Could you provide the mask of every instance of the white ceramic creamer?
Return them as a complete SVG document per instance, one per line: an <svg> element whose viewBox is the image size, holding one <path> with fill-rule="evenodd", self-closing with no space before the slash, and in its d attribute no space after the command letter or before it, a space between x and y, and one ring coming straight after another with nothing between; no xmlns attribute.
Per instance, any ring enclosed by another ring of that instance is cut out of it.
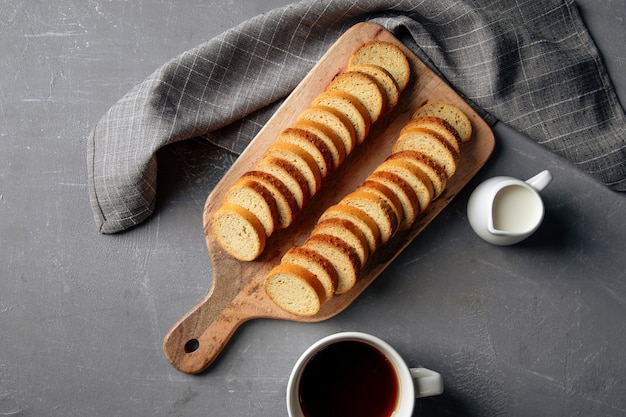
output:
<svg viewBox="0 0 626 417"><path fill-rule="evenodd" d="M525 239L535 232L542 222L545 214L545 208L539 192L545 188L552 180L552 175L547 169L525 181L511 177L501 176L491 178L483 182L474 190L469 199L467 209L469 223L474 231L484 240L495 245L512 245Z"/></svg>

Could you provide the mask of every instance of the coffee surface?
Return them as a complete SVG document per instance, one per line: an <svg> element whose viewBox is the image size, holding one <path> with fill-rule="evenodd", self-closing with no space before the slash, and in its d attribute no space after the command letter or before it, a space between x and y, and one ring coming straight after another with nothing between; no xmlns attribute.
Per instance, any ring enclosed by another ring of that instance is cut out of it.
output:
<svg viewBox="0 0 626 417"><path fill-rule="evenodd" d="M396 404L398 395L398 379L391 363L377 348L360 341L341 341L328 346L312 357L303 371L300 382L299 397L302 410L306 417L328 417L343 416L376 417L391 416Z"/></svg>

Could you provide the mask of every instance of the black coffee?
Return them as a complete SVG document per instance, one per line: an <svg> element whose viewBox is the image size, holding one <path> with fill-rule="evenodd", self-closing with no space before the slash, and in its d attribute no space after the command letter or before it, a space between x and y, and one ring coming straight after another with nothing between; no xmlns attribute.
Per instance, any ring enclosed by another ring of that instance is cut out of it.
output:
<svg viewBox="0 0 626 417"><path fill-rule="evenodd" d="M342 341L330 345L313 356L303 371L300 382L299 397L301 407L306 417L331 417L340 416L377 417L390 416L396 405L398 393L398 379L391 363L379 350L366 343L358 341Z"/></svg>

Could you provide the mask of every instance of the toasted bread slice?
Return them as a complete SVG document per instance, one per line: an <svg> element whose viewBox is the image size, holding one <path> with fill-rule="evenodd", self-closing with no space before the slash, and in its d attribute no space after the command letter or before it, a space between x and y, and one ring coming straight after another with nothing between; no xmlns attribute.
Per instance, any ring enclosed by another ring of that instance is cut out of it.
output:
<svg viewBox="0 0 626 417"><path fill-rule="evenodd" d="M350 71L362 72L374 78L375 80L385 93L386 101L385 113L391 111L398 103L401 92L397 84L389 72L381 66L373 64L359 64L350 68Z"/></svg>
<svg viewBox="0 0 626 417"><path fill-rule="evenodd" d="M372 76L359 72L349 71L341 74L334 78L327 88L328 91L338 90L350 94L358 99L368 111L372 123L376 122L386 109L386 96L384 91Z"/></svg>
<svg viewBox="0 0 626 417"><path fill-rule="evenodd" d="M463 143L468 143L471 139L473 130L471 122L468 116L454 104L445 102L434 101L425 104L416 110L412 116L414 118L425 116L434 116L439 117L445 120L456 129Z"/></svg>
<svg viewBox="0 0 626 417"><path fill-rule="evenodd" d="M303 247L313 250L329 260L337 272L338 276L338 283L334 294L343 294L352 288L355 284L360 273L361 265L359 258L354 248L353 248L342 240L334 236L323 234L316 234L310 236L303 245Z"/></svg>
<svg viewBox="0 0 626 417"><path fill-rule="evenodd" d="M311 235L320 234L325 234L337 237L342 240L355 249L362 266L367 262L369 255L369 247L367 239L361 230L352 222L348 220L339 218L329 218L325 220L318 222L311 232Z"/></svg>
<svg viewBox="0 0 626 417"><path fill-rule="evenodd" d="M420 204L417 195L408 182L394 173L383 171L378 172L373 172L368 178L369 181L374 181L384 185L394 192L400 202L402 209L402 220L399 226L399 230L405 230L411 227L420 212Z"/></svg>
<svg viewBox="0 0 626 417"><path fill-rule="evenodd" d="M280 263L297 265L306 269L315 275L324 288L324 297L322 301L326 301L332 298L335 293L338 281L338 277L337 272L332 264L324 257L315 251L302 247L297 246L288 250L282 258Z"/></svg>
<svg viewBox="0 0 626 417"><path fill-rule="evenodd" d="M392 147L392 153L400 152L406 150L415 150L424 153L443 167L448 180L453 176L456 170L460 155L438 134L429 130L420 128L414 128L400 135Z"/></svg>
<svg viewBox="0 0 626 417"><path fill-rule="evenodd" d="M402 159L416 166L428 176L433 186L433 198L437 197L442 193L446 186L447 182L447 176L443 167L435 161L422 152L410 150L406 150L391 154L387 159Z"/></svg>
<svg viewBox="0 0 626 417"><path fill-rule="evenodd" d="M244 208L254 215L259 220L263 227L266 236L270 236L278 227L279 222L276 202L270 191L261 183L251 178L240 178L228 189L224 198L224 203L237 205Z"/></svg>
<svg viewBox="0 0 626 417"><path fill-rule="evenodd" d="M348 220L358 227L365 237L368 244L370 254L377 250L381 243L380 231L373 219L362 210L358 208L343 204L336 204L326 209L317 222L322 222L328 219L335 218Z"/></svg>
<svg viewBox="0 0 626 417"><path fill-rule="evenodd" d="M319 310L324 296L324 289L315 275L306 269L297 265L289 264L279 264L270 271L264 281L264 288L270 299L282 309L290 313L300 316L310 316L315 315Z"/></svg>
<svg viewBox="0 0 626 417"><path fill-rule="evenodd" d="M314 106L318 105L333 108L344 114L351 122L355 131L357 144L362 143L369 132L371 122L369 114L367 110L361 102L355 97L343 91L335 90L321 92L310 104Z"/></svg>
<svg viewBox="0 0 626 417"><path fill-rule="evenodd" d="M280 132L276 139L277 142L287 142L300 147L305 150L308 154L312 156L319 169L322 179L326 178L334 169L333 157L331 151L324 141L314 134L309 131L292 127L290 127Z"/></svg>
<svg viewBox="0 0 626 417"><path fill-rule="evenodd" d="M409 131L414 128L421 128L433 131L443 137L454 150L457 154L461 154L461 149L462 141L455 128L442 118L431 116L421 116L410 120L410 121L405 124L400 133L400 135Z"/></svg>
<svg viewBox="0 0 626 417"><path fill-rule="evenodd" d="M279 158L285 160L295 166L300 173L306 178L310 196L314 196L321 187L322 179L322 175L318 166L313 157L301 147L286 142L276 141L265 151L264 158L271 157Z"/></svg>
<svg viewBox="0 0 626 417"><path fill-rule="evenodd" d="M223 250L235 258L242 261L251 261L255 259L263 252L266 241L266 235L263 226L257 218L250 212L244 208L233 204L225 204L215 211L212 217L211 224L213 234L217 242Z"/></svg>
<svg viewBox="0 0 626 417"><path fill-rule="evenodd" d="M241 178L250 178L262 184L271 193L275 200L278 214L278 220L277 229L282 229L288 227L293 221L300 209L294 196L284 183L274 175L266 172L255 170L244 172Z"/></svg>
<svg viewBox="0 0 626 417"><path fill-rule="evenodd" d="M358 190L350 193L341 200L341 203L347 205L360 209L373 219L380 231L381 242L384 244L390 239L397 230L399 225L399 220L390 204L383 198L372 192L362 190Z"/></svg>
<svg viewBox="0 0 626 417"><path fill-rule="evenodd" d="M283 159L272 157L265 157L256 165L255 170L261 171L271 174L280 180L292 194L296 201L299 209L301 210L310 197L309 188L307 181L303 174L291 163Z"/></svg>
<svg viewBox="0 0 626 417"><path fill-rule="evenodd" d="M298 116L298 120L308 120L320 123L327 127L339 137L344 145L346 155L349 155L357 144L356 134L350 120L342 113L334 108L318 105L311 105Z"/></svg>
<svg viewBox="0 0 626 417"><path fill-rule="evenodd" d="M403 210L402 205L397 195L389 188L385 185L379 182L373 181L368 177L363 183L356 188L357 191L366 191L371 192L384 199L389 205L393 210L400 224L403 220Z"/></svg>
<svg viewBox="0 0 626 417"><path fill-rule="evenodd" d="M434 191L432 183L426 174L421 169L401 158L388 158L376 168L374 172L389 172L398 176L405 180L409 184L416 194L418 199L420 212L424 211L428 207L434 196Z"/></svg>
<svg viewBox="0 0 626 417"><path fill-rule="evenodd" d="M304 119L295 121L291 126L294 128L305 130L315 135L324 142L330 151L332 156L333 164L334 169L338 168L343 162L345 160L346 154L345 146L338 135L329 128L321 123Z"/></svg>
<svg viewBox="0 0 626 417"><path fill-rule="evenodd" d="M352 67L362 64L373 64L381 66L391 74L401 91L405 89L410 79L411 71L409 62L403 51L397 46L388 42L373 40L362 45L354 51L349 60L348 67Z"/></svg>

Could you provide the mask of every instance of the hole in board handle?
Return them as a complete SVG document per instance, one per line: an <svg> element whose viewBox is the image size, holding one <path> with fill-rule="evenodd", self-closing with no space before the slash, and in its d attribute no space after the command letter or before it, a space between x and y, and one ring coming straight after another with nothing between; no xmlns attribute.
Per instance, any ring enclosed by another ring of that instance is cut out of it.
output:
<svg viewBox="0 0 626 417"><path fill-rule="evenodd" d="M199 347L199 341L196 339L189 339L184 346L184 349L185 353L192 353L196 351Z"/></svg>

